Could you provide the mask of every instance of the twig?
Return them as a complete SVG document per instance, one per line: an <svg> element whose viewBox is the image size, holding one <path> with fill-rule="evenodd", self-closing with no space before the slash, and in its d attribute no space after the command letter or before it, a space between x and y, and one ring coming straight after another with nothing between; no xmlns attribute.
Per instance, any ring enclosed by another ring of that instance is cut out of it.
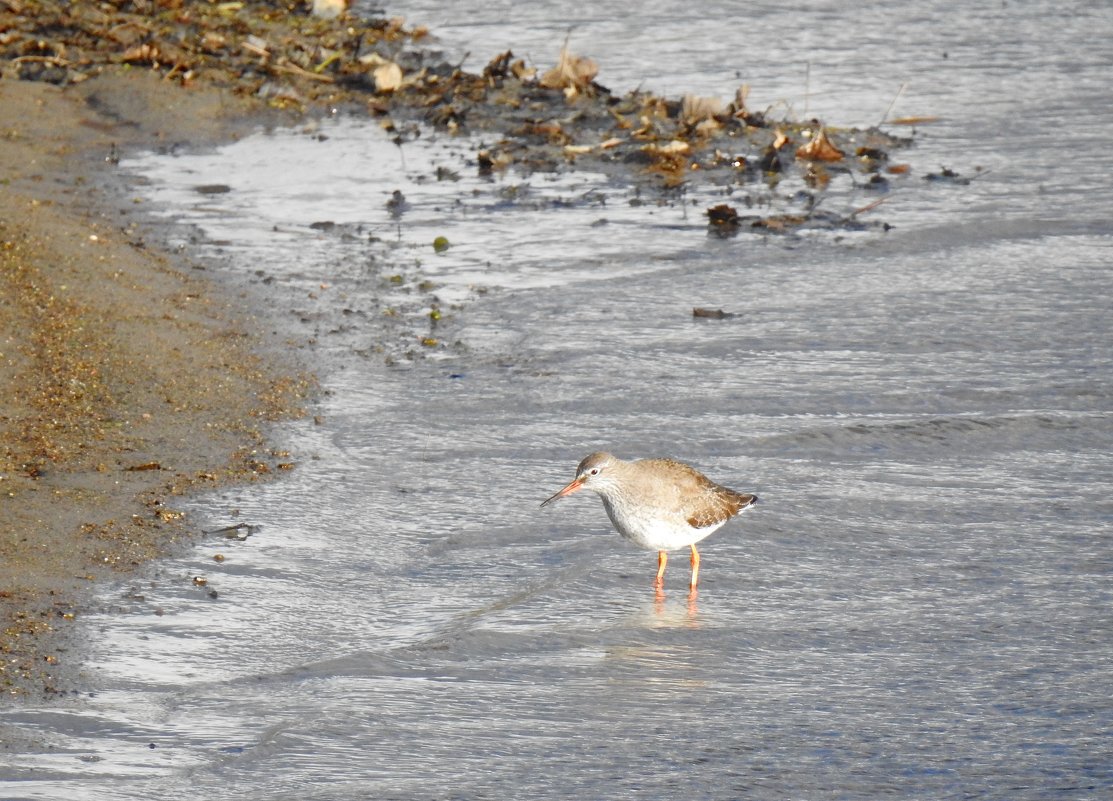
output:
<svg viewBox="0 0 1113 801"><path fill-rule="evenodd" d="M337 52L331 55L314 68L314 72L317 74L321 74L332 64L341 58L341 54Z"/></svg>
<svg viewBox="0 0 1113 801"><path fill-rule="evenodd" d="M889 117L889 115L895 105L905 90L907 84L902 82L896 94L890 103L878 124L878 126L884 124Z"/></svg>
<svg viewBox="0 0 1113 801"><path fill-rule="evenodd" d="M876 208L886 201L889 198L881 198L853 211L849 216L849 218L853 218L860 214L870 211Z"/></svg>
<svg viewBox="0 0 1113 801"><path fill-rule="evenodd" d="M330 75L326 75L310 72L294 65L271 64L269 69L280 72L297 75L312 80L332 83L336 80Z"/></svg>
<svg viewBox="0 0 1113 801"><path fill-rule="evenodd" d="M36 62L53 64L57 66L72 66L72 63L62 58L54 56L39 56L27 55L11 59L11 63Z"/></svg>

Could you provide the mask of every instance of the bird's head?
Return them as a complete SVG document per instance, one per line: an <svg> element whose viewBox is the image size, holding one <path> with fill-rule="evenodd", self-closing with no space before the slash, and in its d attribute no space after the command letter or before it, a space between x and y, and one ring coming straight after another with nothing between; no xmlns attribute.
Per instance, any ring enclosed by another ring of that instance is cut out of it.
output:
<svg viewBox="0 0 1113 801"><path fill-rule="evenodd" d="M609 485L612 477L609 471L618 461L612 454L604 452L595 452L586 457L578 464L575 479L540 505L543 506L557 499L574 493L584 488L600 491Z"/></svg>

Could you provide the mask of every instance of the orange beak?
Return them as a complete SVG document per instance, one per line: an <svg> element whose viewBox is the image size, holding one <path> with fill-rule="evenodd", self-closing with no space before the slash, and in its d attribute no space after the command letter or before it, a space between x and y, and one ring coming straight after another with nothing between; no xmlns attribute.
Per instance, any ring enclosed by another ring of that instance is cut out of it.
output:
<svg viewBox="0 0 1113 801"><path fill-rule="evenodd" d="M572 494L582 488L584 481L583 477L578 477L548 499L541 503L542 507L559 498Z"/></svg>

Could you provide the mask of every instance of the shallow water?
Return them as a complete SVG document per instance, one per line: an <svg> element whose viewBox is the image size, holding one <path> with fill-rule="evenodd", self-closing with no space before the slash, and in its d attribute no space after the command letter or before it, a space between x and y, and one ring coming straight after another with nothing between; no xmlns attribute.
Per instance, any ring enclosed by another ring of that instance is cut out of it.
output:
<svg viewBox="0 0 1113 801"><path fill-rule="evenodd" d="M227 282L267 301L266 320L322 372L321 425L305 420L278 433L299 464L284 480L198 500L189 511L206 529L241 521L262 527L243 541L212 534L196 551L109 592L95 617L89 695L5 716L35 747L1 756L3 798L632 798L1107 798L1113 788L1113 502L1113 354L1108 306L1113 235L1107 91L1113 16L1099 5L993 4L970 10L939 2L902 10L875 4L852 16L834 4L735 6L694 20L663 4L633 19L609 2L576 19L572 49L598 57L606 85L730 95L738 58L758 93L801 109L801 52L812 60L808 110L839 123L876 123L902 83L909 84L892 113L942 115L902 156L915 170L882 207L890 232L708 238L699 194L689 206L630 207L631 190L591 175L477 178L467 161L476 144L424 136L399 151L373 123L337 118L312 131L273 131L216 153L145 157L129 165L147 176L146 197L201 229L225 258ZM699 596L689 599L682 555L670 563L664 599L653 596L654 557L619 540L595 499L575 497L540 511L536 505L568 480L580 456L604 446L628 457L665 454L691 461L718 481L760 495L763 503L706 541ZM570 22L535 3L457 9L417 3L391 9L491 56L509 44L545 63ZM938 186L920 178L943 165L980 178L967 186ZM721 307L736 317L696 321L692 306ZM396 219L384 203L401 188L411 207ZM460 181L435 181L437 165L460 172ZM230 192L201 196L195 187L218 183ZM441 234L453 245L438 257L430 243ZM450 344L424 349L424 335Z"/></svg>

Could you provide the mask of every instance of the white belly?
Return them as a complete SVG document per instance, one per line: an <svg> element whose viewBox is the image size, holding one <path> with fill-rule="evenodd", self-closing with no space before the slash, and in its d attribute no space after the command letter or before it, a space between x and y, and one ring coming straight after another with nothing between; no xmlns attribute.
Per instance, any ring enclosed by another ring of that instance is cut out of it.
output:
<svg viewBox="0 0 1113 801"><path fill-rule="evenodd" d="M654 550L673 550L687 547L704 539L723 525L726 521L719 522L702 528L693 528L687 521L678 515L671 517L639 515L635 512L624 511L623 508L614 506L603 496L603 502L609 517L618 533L624 538L642 547Z"/></svg>

